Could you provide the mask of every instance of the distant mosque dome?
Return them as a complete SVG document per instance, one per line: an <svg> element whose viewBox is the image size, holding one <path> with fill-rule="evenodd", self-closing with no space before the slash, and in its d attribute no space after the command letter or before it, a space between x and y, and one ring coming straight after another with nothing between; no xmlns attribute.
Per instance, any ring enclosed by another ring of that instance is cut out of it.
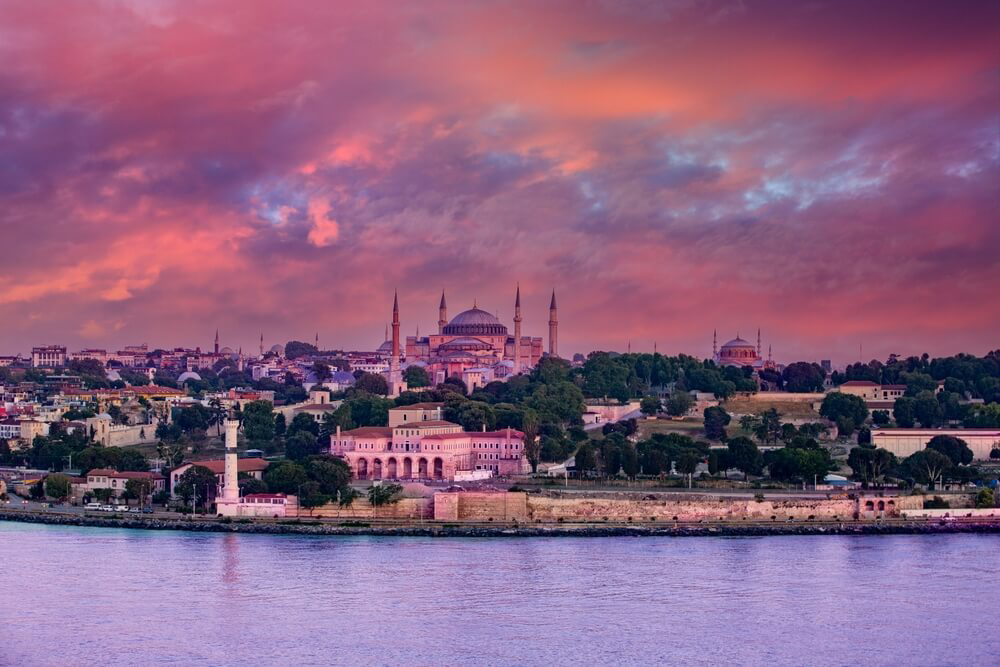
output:
<svg viewBox="0 0 1000 667"><path fill-rule="evenodd" d="M391 354L392 350L392 340L386 340L381 344L377 350L377 353L384 354Z"/></svg>
<svg viewBox="0 0 1000 667"><path fill-rule="evenodd" d="M444 327L442 333L446 335L463 336L506 336L508 332L507 328L492 314L474 307L458 314Z"/></svg>
<svg viewBox="0 0 1000 667"><path fill-rule="evenodd" d="M197 373L192 371L188 371L183 373L178 377L177 382L182 384L188 380L202 381L201 376Z"/></svg>
<svg viewBox="0 0 1000 667"><path fill-rule="evenodd" d="M271 352L279 356L284 356L284 346L280 344L275 344L268 350Z"/></svg>
<svg viewBox="0 0 1000 667"><path fill-rule="evenodd" d="M737 336L737 337L727 342L720 347L717 357L717 361L722 365L745 366L753 365L760 360L757 348L755 345Z"/></svg>
<svg viewBox="0 0 1000 667"><path fill-rule="evenodd" d="M228 347L224 347L220 350L220 354L225 355L232 355L236 354L234 350L232 348Z"/></svg>

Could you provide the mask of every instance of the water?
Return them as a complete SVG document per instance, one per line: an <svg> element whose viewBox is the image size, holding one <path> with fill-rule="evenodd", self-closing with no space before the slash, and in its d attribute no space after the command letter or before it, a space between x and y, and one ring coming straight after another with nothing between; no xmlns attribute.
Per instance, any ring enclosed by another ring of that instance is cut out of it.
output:
<svg viewBox="0 0 1000 667"><path fill-rule="evenodd" d="M996 621L1000 589L1000 537L971 535L866 537L459 539L234 535L63 527L0 522L0 665L699 665L1000 665L1000 628Z"/></svg>

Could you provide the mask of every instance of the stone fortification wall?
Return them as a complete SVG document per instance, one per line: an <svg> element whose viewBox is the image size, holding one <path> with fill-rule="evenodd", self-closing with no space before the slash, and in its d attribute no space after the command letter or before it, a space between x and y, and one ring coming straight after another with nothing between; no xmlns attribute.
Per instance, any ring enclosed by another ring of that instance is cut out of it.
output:
<svg viewBox="0 0 1000 667"><path fill-rule="evenodd" d="M527 494L522 492L512 492L497 491L495 492L439 492L434 494L434 519L445 521L465 520L474 521L514 521L523 521L528 520Z"/></svg>
<svg viewBox="0 0 1000 667"><path fill-rule="evenodd" d="M312 510L304 509L299 512L299 517L357 519L385 518L400 519L434 519L434 505L431 497L424 498L404 498L393 504L379 506L374 512L372 507L366 498L357 498L350 506L342 507L337 503L331 503Z"/></svg>
<svg viewBox="0 0 1000 667"><path fill-rule="evenodd" d="M859 507L858 500L846 498L821 499L799 498L765 498L762 502L746 496L733 497L679 494L670 494L639 496L635 494L589 494L585 496L553 493L527 496L527 507L529 520L556 521L609 521L673 521L716 521L789 519L844 520L852 518L857 511L865 512L863 504ZM884 511L884 516L897 516L901 509L915 509L922 506L922 497L898 497L892 498L893 504Z"/></svg>

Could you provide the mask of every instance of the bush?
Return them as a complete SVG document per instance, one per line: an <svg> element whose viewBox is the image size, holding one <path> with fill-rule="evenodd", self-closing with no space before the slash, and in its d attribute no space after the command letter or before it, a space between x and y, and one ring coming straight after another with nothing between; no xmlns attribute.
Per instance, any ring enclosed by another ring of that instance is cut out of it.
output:
<svg viewBox="0 0 1000 667"><path fill-rule="evenodd" d="M993 490L988 488L982 488L977 494L975 500L975 506L978 508L993 508L995 505L995 496Z"/></svg>

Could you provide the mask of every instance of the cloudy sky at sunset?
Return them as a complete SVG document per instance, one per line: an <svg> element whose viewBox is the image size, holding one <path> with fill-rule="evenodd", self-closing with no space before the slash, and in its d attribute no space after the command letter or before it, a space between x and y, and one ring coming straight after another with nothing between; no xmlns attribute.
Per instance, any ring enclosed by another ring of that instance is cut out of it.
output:
<svg viewBox="0 0 1000 667"><path fill-rule="evenodd" d="M722 340L761 329L779 361L830 358L839 363L889 354L983 352L1000 345L1000 3L675 1L471 2L426 3L123 1L76 3L5 0L0 15L0 354L30 351L31 344L209 346L218 327L225 345L254 349L261 330L269 344L320 335L322 347L373 348L381 341L395 287L399 290L404 334L433 329L440 290L446 288L451 314L477 303L510 321L515 283L522 285L526 333L544 336L549 292L559 293L561 353L631 348L708 355L714 327Z"/></svg>

